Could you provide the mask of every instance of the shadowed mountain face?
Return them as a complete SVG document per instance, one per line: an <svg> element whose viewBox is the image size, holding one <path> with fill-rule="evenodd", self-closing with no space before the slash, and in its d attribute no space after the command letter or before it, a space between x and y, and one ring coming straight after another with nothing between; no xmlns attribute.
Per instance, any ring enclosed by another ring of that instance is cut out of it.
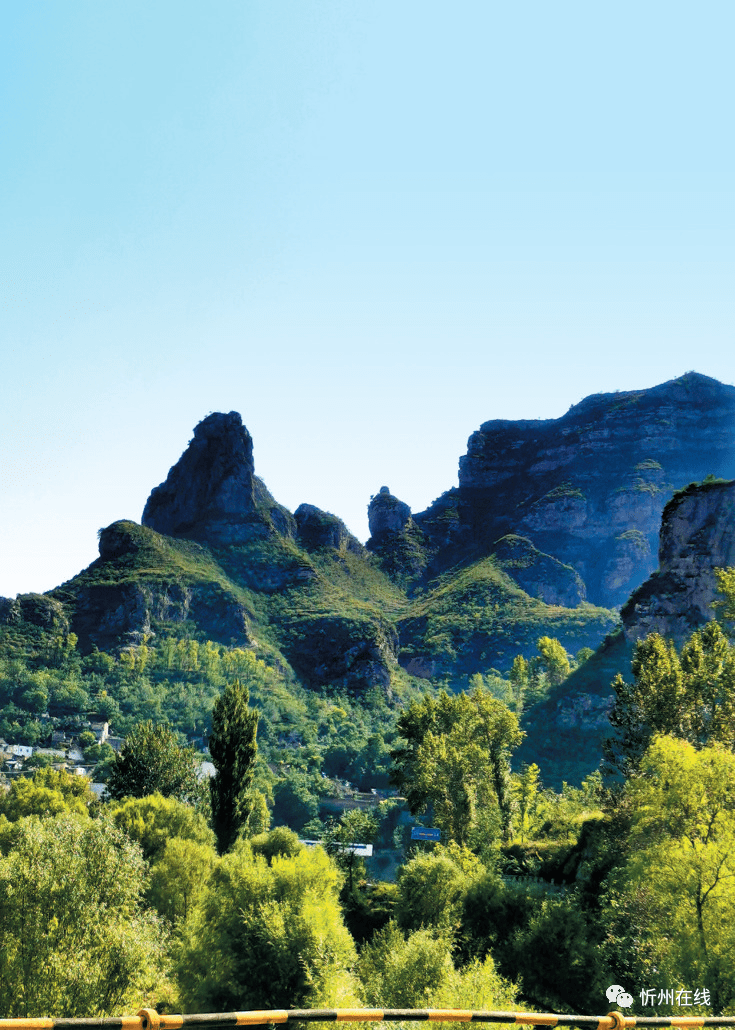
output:
<svg viewBox="0 0 735 1030"><path fill-rule="evenodd" d="M493 553L497 540L510 534L527 538L539 551L576 570L584 584L588 601L608 607L621 605L657 566L658 536L662 510L675 491L710 474L726 478L735 478L735 389L693 372L649 390L590 396L553 421L488 421L470 437L467 454L460 459L459 489L447 492L426 511L412 516L412 524L423 532L429 572L447 567L459 560ZM376 542L385 557L386 539Z"/></svg>
<svg viewBox="0 0 735 1030"><path fill-rule="evenodd" d="M621 611L623 628L608 637L602 646L542 703L531 711L524 725L528 735L519 752L518 761L535 761L544 767L546 781L558 786L563 780L578 782L595 768L601 754L602 741L612 733L608 716L615 700L611 684L618 671L630 682L630 663L635 643L654 631L681 646L690 635L714 617L713 603L718 597L715 569L735 566L735 481L703 482L679 491L664 509L658 551L660 566L632 595Z"/></svg>
<svg viewBox="0 0 735 1030"><path fill-rule="evenodd" d="M164 534L220 544L242 544L255 537L266 537L276 532L292 535L294 528L293 518L273 500L262 481L254 475L252 439L236 411L228 414L212 413L195 427L194 436L181 458L170 470L166 481L151 491L142 516L142 524Z"/></svg>

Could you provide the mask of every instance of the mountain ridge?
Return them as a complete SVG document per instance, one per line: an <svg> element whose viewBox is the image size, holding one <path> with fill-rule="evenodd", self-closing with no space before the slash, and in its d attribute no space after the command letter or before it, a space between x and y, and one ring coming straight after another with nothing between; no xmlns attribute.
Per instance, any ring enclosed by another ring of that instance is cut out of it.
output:
<svg viewBox="0 0 735 1030"><path fill-rule="evenodd" d="M661 511L685 475L735 469L735 389L693 372L648 390L591 395L554 420L486 421L469 439L467 453L460 460L460 484L417 515L385 486L371 499L368 510L371 536L364 548L337 516L302 503L293 514L277 502L255 473L252 439L237 412L210 414L197 425L187 448L146 502L139 533L131 522L117 523L101 532L99 562L106 562L117 586L77 577L50 594L69 600L77 595L72 618L83 646L123 646L174 618L225 643L270 644L288 663L293 659L307 682L349 682L356 690L387 684L400 666L421 678L460 679L490 670L507 671L515 653L533 653L535 637L552 631L568 650L597 646L616 623L615 609L654 571ZM136 547L139 584L121 592L124 568ZM369 575L375 597L356 599L353 584ZM516 505L505 510L509 487L490 491L513 478ZM160 571L149 582L140 575L147 560ZM336 594L328 580L338 572L342 586ZM384 612L381 598L393 593L392 609ZM206 563L206 588L198 577Z"/></svg>
<svg viewBox="0 0 735 1030"><path fill-rule="evenodd" d="M509 534L526 537L540 551L574 568L584 582L588 600L605 607L619 607L656 567L659 525L664 506L677 490L708 475L735 478L735 388L694 372L647 390L591 395L554 420L486 421L469 439L467 452L460 460L459 487L445 493L423 512L411 516L414 523L427 537L430 571L457 557L490 553L496 541Z"/></svg>
<svg viewBox="0 0 735 1030"><path fill-rule="evenodd" d="M460 461L460 486L444 493L424 512L415 513L385 486L369 502L370 538L363 547L338 516L304 503L293 514L275 500L255 471L252 440L238 412L210 414L195 427L192 439L163 482L151 491L140 524L124 519L100 531L98 560L46 595L0 601L0 631L75 634L82 655L131 653L174 637L250 651L310 690L346 691L357 698L401 699L408 691L443 686L461 690L477 674L491 683L508 674L515 656L534 657L540 636L555 636L571 655L588 648L598 652L544 705L527 713L529 736L524 755L545 754L558 773L566 759L545 742L556 732L568 752L577 738L594 750L605 727L613 675L625 671L635 635L629 614L661 619L676 614L678 586L662 601L656 589L672 577L656 574L660 522L683 508L680 490L688 480L735 468L735 389L693 373L646 391L593 395L556 420L489 421L470 437L467 453ZM699 512L700 535L687 552L689 581L697 579L697 548L709 548L706 526L732 514L727 504L720 514ZM698 498L723 495L720 484L689 491ZM575 757L568 778L575 779L588 758ZM626 632L618 629L620 604ZM609 604L593 603L603 593Z"/></svg>

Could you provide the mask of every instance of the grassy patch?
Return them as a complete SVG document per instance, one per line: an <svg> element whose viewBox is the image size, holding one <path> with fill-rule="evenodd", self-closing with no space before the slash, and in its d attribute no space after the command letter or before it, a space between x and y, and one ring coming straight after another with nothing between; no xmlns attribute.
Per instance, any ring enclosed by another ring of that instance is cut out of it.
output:
<svg viewBox="0 0 735 1030"><path fill-rule="evenodd" d="M567 481L555 487L545 495L542 500L546 501L559 499L574 498L585 500L586 498L581 489L572 485L572 483Z"/></svg>

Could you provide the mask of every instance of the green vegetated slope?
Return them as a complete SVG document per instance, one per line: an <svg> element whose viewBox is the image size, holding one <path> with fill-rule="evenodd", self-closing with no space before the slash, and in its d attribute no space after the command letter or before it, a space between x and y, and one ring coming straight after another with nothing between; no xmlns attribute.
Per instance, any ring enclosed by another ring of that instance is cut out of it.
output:
<svg viewBox="0 0 735 1030"><path fill-rule="evenodd" d="M309 686L335 686L361 692L375 685L386 689L405 678L404 670L417 655L434 665L431 679L458 688L471 674L492 669L507 672L516 654L533 654L540 635L556 636L570 652L596 645L617 623L614 612L585 603L573 608L548 605L524 592L490 557L444 573L413 597L387 576L376 556L324 548L308 554L293 539L279 535L237 546L209 548L193 542L167 537L132 522L116 523L101 534L102 557L52 595L63 604L80 636L81 649L140 642L135 636L150 634L152 647L159 634L213 639L223 644L252 647L261 655L292 671Z"/></svg>
<svg viewBox="0 0 735 1030"><path fill-rule="evenodd" d="M241 635L253 634L255 648L278 651L280 641L288 645L303 635L298 628L311 620L330 620L338 636L340 621L348 628L341 631L350 637L350 626L373 627L388 636L400 635L401 656L422 652L439 659L444 677L476 671L484 661L504 667L516 652L532 649L540 633L555 635L571 649L596 643L616 622L613 612L586 604L570 609L547 605L523 592L490 558L444 573L413 599L388 577L375 557L325 549L309 555L290 538L278 536L232 548L210 548L188 540L167 537L127 520L101 531L101 557L80 574L50 594L85 635L80 648L87 651L96 634L120 646L125 633L134 633L136 618L153 632L202 637L208 633L223 644L242 643L226 631L235 623L235 609L244 619ZM115 600L128 600L126 611L109 612Z"/></svg>
<svg viewBox="0 0 735 1030"><path fill-rule="evenodd" d="M225 573L207 548L193 541L166 537L128 519L113 524L100 532L100 557L74 578L49 594L64 603L74 605L82 592L145 584L167 587L175 584L188 587L206 585L214 591L218 589L231 600L244 601L252 599L245 588L237 586Z"/></svg>
<svg viewBox="0 0 735 1030"><path fill-rule="evenodd" d="M289 735L300 744L325 732L311 695L345 696L351 706L374 711L365 724L367 737L381 724L390 742L389 717L411 698L445 685L451 689L466 687L471 674L507 672L516 653L534 654L539 635L557 636L571 653L594 644L616 623L612 612L584 604L573 610L549 606L523 592L491 558L444 573L412 598L382 570L380 559L370 553L324 547L307 552L292 538L278 533L237 546L208 547L194 541L170 537L126 520L100 531L100 557L81 573L46 596L5 603L0 635L3 656L25 659L30 676L48 680L32 702L33 686L5 688L0 736L13 740L43 741L48 726L38 720L46 708L57 721L89 711L106 711L120 734L143 718L163 719L186 736L206 735L212 703L246 651L264 664L269 689L255 692L270 711L268 735L275 744ZM352 738L351 753L332 765L333 774L343 773L365 746Z"/></svg>
<svg viewBox="0 0 735 1030"><path fill-rule="evenodd" d="M361 780L362 752L376 751L370 737L378 733L384 760L393 717L391 707L421 691L397 665L391 616L406 600L372 561L334 554L310 556L288 539L264 540L246 548L220 549L216 554L198 543L164 536L127 521L102 531L99 560L50 595L27 595L3 603L0 612L0 736L12 743L44 744L54 728L82 723L91 712L109 720L118 734L124 734L143 718L167 722L187 738L207 735L212 705L226 683L236 676L249 684L252 700L262 710L261 735L268 747L266 758L283 759L276 752L283 746L289 763L319 776L322 759L334 741L340 741L340 753L326 756L332 777L351 769L354 781ZM258 590L244 584L260 561L272 579ZM386 782L385 767L377 755L373 771L377 782ZM352 649L354 653L339 668L337 660ZM316 656L325 668L309 663ZM310 746L319 752L305 757Z"/></svg>
<svg viewBox="0 0 735 1030"><path fill-rule="evenodd" d="M527 735L517 754L517 762L536 762L543 771L544 782L551 787L560 788L563 782L578 784L595 768L602 754L602 742L611 735L608 714L612 706L611 684L618 673L629 681L633 647L626 639L622 629L617 629L608 636L590 658L575 669L563 683L551 689L548 696L527 712L523 725Z"/></svg>
<svg viewBox="0 0 735 1030"><path fill-rule="evenodd" d="M555 636L572 654L583 647L596 646L617 621L616 614L609 610L584 603L575 608L552 606L528 595L498 566L492 556L441 575L425 593L413 599L405 616L399 620L403 657L424 655L434 661L440 674L458 677L493 668L507 672L516 654L533 655L539 636Z"/></svg>

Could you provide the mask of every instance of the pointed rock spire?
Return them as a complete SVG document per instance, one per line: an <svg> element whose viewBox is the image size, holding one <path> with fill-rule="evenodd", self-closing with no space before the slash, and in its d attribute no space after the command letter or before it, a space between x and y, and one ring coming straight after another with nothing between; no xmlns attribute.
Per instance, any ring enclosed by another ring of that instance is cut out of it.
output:
<svg viewBox="0 0 735 1030"><path fill-rule="evenodd" d="M165 482L153 489L146 503L142 518L143 524L161 533L220 543L238 543L253 537L259 495L268 492L254 475L252 438L243 424L240 414L234 411L227 414L212 413L195 427L193 439L179 460L171 469Z"/></svg>

